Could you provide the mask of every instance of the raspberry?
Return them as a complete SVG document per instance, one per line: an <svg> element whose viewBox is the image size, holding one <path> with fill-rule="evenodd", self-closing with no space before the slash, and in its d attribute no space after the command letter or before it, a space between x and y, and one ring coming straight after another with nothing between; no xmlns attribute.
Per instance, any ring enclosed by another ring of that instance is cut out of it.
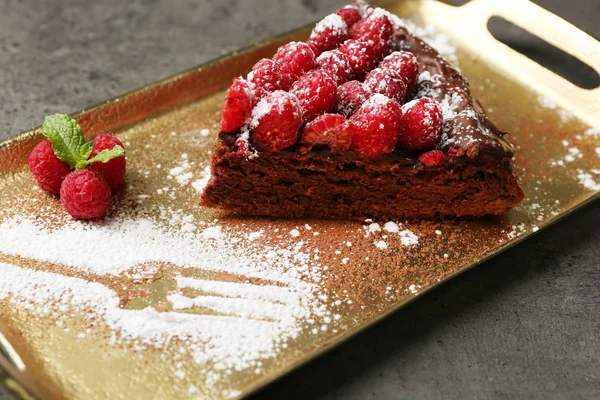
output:
<svg viewBox="0 0 600 400"><path fill-rule="evenodd" d="M308 41L311 44L317 49L317 55L323 52L337 48L343 42L348 39L348 27L342 18L336 14L330 14L318 23L313 30Z"/></svg>
<svg viewBox="0 0 600 400"><path fill-rule="evenodd" d="M426 166L430 167L439 165L444 163L449 159L442 151L438 150L432 150L421 154L418 158L420 162Z"/></svg>
<svg viewBox="0 0 600 400"><path fill-rule="evenodd" d="M235 132L244 125L251 112L252 106L252 95L247 82L240 77L234 79L232 86L226 92L222 117L220 125L220 130L224 132Z"/></svg>
<svg viewBox="0 0 600 400"><path fill-rule="evenodd" d="M257 101L264 96L267 92L271 92L282 89L283 85L282 79L282 72L278 65L273 60L264 58L255 64L251 71L248 75L247 79L254 92Z"/></svg>
<svg viewBox="0 0 600 400"><path fill-rule="evenodd" d="M384 155L392 152L398 139L398 132L402 115L402 110L400 105L395 101L381 94L374 94L367 102L362 105L349 121L349 127L352 138L352 142L351 149L359 155L368 160L373 159L379 159Z"/></svg>
<svg viewBox="0 0 600 400"><path fill-rule="evenodd" d="M393 45L392 40L394 32L394 25L384 10L377 8L366 17L356 23L349 32L352 39L368 42L372 42L372 46L378 57L382 57L390 53Z"/></svg>
<svg viewBox="0 0 600 400"><path fill-rule="evenodd" d="M111 194L109 186L100 174L94 171L86 169L79 169L67 175L63 182L60 190L60 194L63 205L69 214L78 219L97 219L103 217L109 209L111 202Z"/></svg>
<svg viewBox="0 0 600 400"><path fill-rule="evenodd" d="M315 60L316 56L314 50L314 46L301 42L291 42L279 48L273 58L280 68L282 72L283 80L283 90L287 89L302 75L308 71L315 68Z"/></svg>
<svg viewBox="0 0 600 400"><path fill-rule="evenodd" d="M406 86L401 76L395 71L386 69L376 68L367 75L365 79L364 85L370 89L374 93L379 93L397 101L401 104L403 104L406 96Z"/></svg>
<svg viewBox="0 0 600 400"><path fill-rule="evenodd" d="M317 67L326 72L335 80L337 85L341 85L351 79L353 72L347 57L346 55L338 50L332 50L323 53L316 59Z"/></svg>
<svg viewBox="0 0 600 400"><path fill-rule="evenodd" d="M36 180L39 186L44 190L57 196L60 192L60 187L63 180L71 171L70 166L56 157L49 140L44 140L35 147L29 155L28 160L30 171Z"/></svg>
<svg viewBox="0 0 600 400"><path fill-rule="evenodd" d="M416 57L412 53L405 51L398 51L391 54L384 59L379 66L379 68L394 70L403 78L407 88L407 95L410 95L415 89L417 85L419 72L419 68Z"/></svg>
<svg viewBox="0 0 600 400"><path fill-rule="evenodd" d="M90 169L97 171L104 177L112 193L117 192L122 187L126 171L126 160L124 156L120 156L112 159L105 163L97 162L90 164ZM94 138L93 143L93 150L90 156L91 159L103 150L111 149L118 145L124 148L123 143L117 138L108 134L101 134Z"/></svg>
<svg viewBox="0 0 600 400"><path fill-rule="evenodd" d="M348 40L338 49L347 56L355 76L355 79L359 80L363 80L366 74L376 66L379 57L374 48L366 42L358 40Z"/></svg>
<svg viewBox="0 0 600 400"><path fill-rule="evenodd" d="M306 122L310 121L319 115L332 110L336 102L336 96L337 86L335 82L328 73L322 70L311 71L299 78L297 82L296 81L289 92L295 95L303 112L303 120Z"/></svg>
<svg viewBox="0 0 600 400"><path fill-rule="evenodd" d="M362 18L360 12L357 7L349 5L344 7L337 11L337 15L339 15L343 19L349 29Z"/></svg>
<svg viewBox="0 0 600 400"><path fill-rule="evenodd" d="M315 56L315 61L316 59L316 58L319 54L318 48L313 45L313 44L308 42L304 42L308 48L312 51Z"/></svg>
<svg viewBox="0 0 600 400"><path fill-rule="evenodd" d="M410 150L425 150L435 147L439 142L441 138L443 125L443 118L441 110L437 102L429 98L424 97L413 101L406 104L402 107L403 115L401 122L399 141L402 146Z"/></svg>
<svg viewBox="0 0 600 400"><path fill-rule="evenodd" d="M236 153L240 155L243 155L249 152L249 144L247 140L247 138L243 139L242 138L238 138L235 142L235 146L237 147Z"/></svg>
<svg viewBox="0 0 600 400"><path fill-rule="evenodd" d="M370 98L372 94L371 90L359 81L350 81L338 87L337 92L337 102L335 108L336 112L337 112L348 118L354 114L360 107L364 103Z"/></svg>
<svg viewBox="0 0 600 400"><path fill-rule="evenodd" d="M280 90L268 94L262 99L259 102L252 112L252 119L249 126L252 128L251 136L255 144L261 145L265 150L273 152L280 151L295 144L297 140L298 132L302 124L302 113L295 96L289 93Z"/></svg>
<svg viewBox="0 0 600 400"><path fill-rule="evenodd" d="M330 148L332 153L338 153L346 151L350 148L351 140L350 132L345 127L346 120L342 115L336 114L325 114L316 118L305 126L301 141L302 145L301 152L308 152L313 146L326 145Z"/></svg>

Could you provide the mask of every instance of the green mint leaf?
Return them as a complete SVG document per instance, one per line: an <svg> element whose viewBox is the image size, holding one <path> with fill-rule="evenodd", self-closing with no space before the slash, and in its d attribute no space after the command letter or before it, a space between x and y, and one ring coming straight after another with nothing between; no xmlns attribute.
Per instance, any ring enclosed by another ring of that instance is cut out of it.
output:
<svg viewBox="0 0 600 400"><path fill-rule="evenodd" d="M86 160L88 159L91 154L93 150L93 142L91 141L87 142L80 148L80 153L81 159Z"/></svg>
<svg viewBox="0 0 600 400"><path fill-rule="evenodd" d="M105 163L116 157L125 156L125 152L122 146L117 145L111 149L107 149L102 151L92 158L87 160L87 164L95 162L100 162Z"/></svg>
<svg viewBox="0 0 600 400"><path fill-rule="evenodd" d="M85 139L82 131L78 123L73 119L67 115L61 114L54 114L46 118L40 132L42 134L50 140L54 152L59 159L69 164L70 168L75 168L82 158L81 149L85 143Z"/></svg>

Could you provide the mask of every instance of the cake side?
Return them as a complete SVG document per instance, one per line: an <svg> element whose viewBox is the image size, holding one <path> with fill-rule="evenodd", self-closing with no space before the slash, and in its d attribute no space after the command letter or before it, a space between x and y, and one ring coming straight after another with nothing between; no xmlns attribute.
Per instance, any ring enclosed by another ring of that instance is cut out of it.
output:
<svg viewBox="0 0 600 400"><path fill-rule="evenodd" d="M213 156L211 164L212 176L201 198L201 205L228 211L240 215L272 216L289 218L302 217L311 217L341 219L366 219L422 218L497 215L505 213L522 200L523 194L512 171L509 159L499 163L491 160L474 163L455 162L446 166L429 168L422 166L418 168L373 162L342 161L321 157L285 157L275 154L265 154L250 160L236 152L234 147L219 139L213 150Z"/></svg>

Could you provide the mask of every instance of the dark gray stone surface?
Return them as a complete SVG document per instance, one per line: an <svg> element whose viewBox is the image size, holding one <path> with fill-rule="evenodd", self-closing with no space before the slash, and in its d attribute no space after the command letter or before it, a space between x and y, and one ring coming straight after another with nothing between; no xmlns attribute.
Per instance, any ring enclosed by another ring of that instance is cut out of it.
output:
<svg viewBox="0 0 600 400"><path fill-rule="evenodd" d="M585 399L600 398L600 204L595 203L513 249L443 286L356 338L260 392L255 398L384 399L411 398L455 399L528 398ZM180 71L226 52L316 20L346 2L342 0L180 0L147 0L90 2L82 0L0 0L0 140L41 123L47 113L74 111ZM599 37L600 2L593 0L539 0L541 4Z"/></svg>

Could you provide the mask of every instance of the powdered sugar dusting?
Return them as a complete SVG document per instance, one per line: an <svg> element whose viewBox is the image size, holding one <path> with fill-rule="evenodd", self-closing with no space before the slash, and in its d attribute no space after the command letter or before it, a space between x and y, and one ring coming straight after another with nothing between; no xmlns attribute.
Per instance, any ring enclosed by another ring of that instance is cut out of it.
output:
<svg viewBox="0 0 600 400"><path fill-rule="evenodd" d="M384 106L388 104L391 100L390 98L384 95L379 93L375 93L365 102L365 106L367 106L372 107L373 105Z"/></svg>
<svg viewBox="0 0 600 400"><path fill-rule="evenodd" d="M452 120L459 114L455 111L460 104L462 100L458 93L453 93L445 96L445 97L440 104L440 109L441 109L444 121Z"/></svg>
<svg viewBox="0 0 600 400"><path fill-rule="evenodd" d="M192 186L198 193L202 193L204 189L210 180L211 174L210 166L206 166L203 171L202 173L202 177L192 182Z"/></svg>
<svg viewBox="0 0 600 400"><path fill-rule="evenodd" d="M331 30L337 35L348 35L348 27L344 21L339 15L335 14L330 14L323 19L318 23L316 25L311 36L312 38L315 35Z"/></svg>
<svg viewBox="0 0 600 400"><path fill-rule="evenodd" d="M395 233L399 232L399 225L396 223L392 221L387 221L384 226L384 230L391 233Z"/></svg>
<svg viewBox="0 0 600 400"><path fill-rule="evenodd" d="M543 107L551 110L555 110L560 119L562 123L566 123L573 118L573 112L569 110L562 108L558 107L554 100L547 96L538 96L537 100L539 104Z"/></svg>
<svg viewBox="0 0 600 400"><path fill-rule="evenodd" d="M255 231L233 230L214 221L210 223L202 222L197 229L179 229L180 223L193 224L194 219L177 211L167 211L178 215L177 222L163 226L150 219L115 216L105 221L92 223L69 221L59 226L22 216L6 217L0 224L0 236L8 239L0 242L0 252L61 265L73 272L115 277L134 276L133 268L156 272L157 266L167 264L180 269L173 278L175 288L166 294L167 310L158 311L151 307L136 310L121 308L121 298L111 288L100 283L49 272L35 271L4 263L0 265L0 298L41 313L54 313L55 308L85 310L84 317L91 320L102 320L114 333L111 342L117 344L128 341L160 348L174 336L184 341L196 363L210 367L205 383L209 386L231 371L250 369L260 373L259 360L274 357L287 342L297 337L306 328L319 320L317 332L326 331L334 318L323 304L327 299L319 283L326 268L319 263L319 251L308 246L301 237L307 233L317 233L309 223L282 233L284 241L281 245L269 245L261 242L264 230ZM376 249L384 251L390 247L390 240L399 241L404 247L418 244L418 236L409 229L400 229L401 223L389 221L382 225L371 221L365 228L367 234L376 236L373 242ZM204 279L181 272L218 271L237 277L236 281ZM343 265L349 265L353 259L351 242L345 240L339 245L350 254L338 260ZM185 372L177 369L175 376L183 379ZM261 279L261 284L252 283L251 279Z"/></svg>
<svg viewBox="0 0 600 400"><path fill-rule="evenodd" d="M378 240L380 241L376 241L375 244L376 247L381 250L384 250L388 248L388 246L386 242L382 240Z"/></svg>
<svg viewBox="0 0 600 400"><path fill-rule="evenodd" d="M102 284L52 273L29 270L6 264L0 264L0 299L8 298L15 304L48 311L61 304L90 309L89 318L102 319L117 335L118 340L136 340L152 346L161 347L169 337L183 338L191 349L195 363L212 365L217 372L255 368L257 360L274 356L287 340L297 336L307 318L331 318L322 306L317 283L322 267L310 255L310 251L301 241L285 248L255 243L262 235L240 234L214 224L195 232L163 227L148 219L115 218L109 221L92 223L70 222L62 227L55 227L19 216L5 219L0 225L0 236L11 239L0 241L0 252L61 264L73 270L100 275L122 276L135 266L144 265L150 270L152 265L167 263L184 269L227 272L240 277L241 282L225 282L179 276L175 278L178 289L166 296L174 311L159 312L151 308L136 311L119 308L120 300L112 290ZM193 308L211 310L213 314L181 314L176 311ZM251 277L270 282L261 286L243 282ZM189 297L184 293L185 288L202 291L202 296ZM294 237L300 236L297 229L289 233ZM212 374L207 385L219 378ZM29 246L32 241L40 245Z"/></svg>
<svg viewBox="0 0 600 400"><path fill-rule="evenodd" d="M374 236L379 237L374 242L375 247L381 250L388 249L388 244L386 240L393 238L399 238L400 242L403 246L411 246L419 244L419 238L414 232L409 229L401 229L402 224L392 221L386 222L383 226L383 231L380 224L368 221L367 219L368 225L363 226L365 233L365 239ZM393 236L386 233L394 234Z"/></svg>
<svg viewBox="0 0 600 400"><path fill-rule="evenodd" d="M397 15L393 14L386 10L381 8L376 8L369 14L368 18L378 18L382 16L384 16L388 18L392 23L395 29L398 29L406 26L405 22L400 18Z"/></svg>
<svg viewBox="0 0 600 400"><path fill-rule="evenodd" d="M99 303L108 308L118 309L120 301L115 293L101 284L77 278L69 278L59 274L23 269L0 261L0 274L3 278L0 282L0 300L12 296L13 301L28 309L45 305L40 311L45 314L51 311L49 305L52 300L63 306L74 306L81 309L88 308L96 308Z"/></svg>
<svg viewBox="0 0 600 400"><path fill-rule="evenodd" d="M435 25L431 24L424 26L417 25L414 21L406 20L406 27L410 33L420 38L436 50L456 67L458 66L457 49L451 42L449 36L438 31Z"/></svg>
<svg viewBox="0 0 600 400"><path fill-rule="evenodd" d="M577 177L581 185L590 190L595 191L600 191L600 170L596 169L593 169L588 172L585 172L579 168Z"/></svg>
<svg viewBox="0 0 600 400"><path fill-rule="evenodd" d="M185 160L182 165L178 167L173 168L169 171L171 176L175 177L176 181L181 185L185 185L190 182L193 177L193 173L189 171L190 163Z"/></svg>
<svg viewBox="0 0 600 400"><path fill-rule="evenodd" d="M120 300L114 291L98 283L47 272L28 270L0 262L0 269L3 279L0 283L0 299L10 298L11 303L27 308L49 313L55 306L69 307L93 312L87 318L101 319L114 331L119 332L121 339L140 340L147 345L159 347L170 337L184 338L190 346L194 360L199 364L211 363L225 374L229 370L239 370L252 367L256 359L273 356L276 350L275 336L283 334L283 341L298 333L293 328L285 334L286 330L291 328L295 317L279 313L283 307L273 303L258 301L254 303L244 300L244 308L240 308L238 300L225 297L207 297L184 300L184 296L176 295L169 296L181 309L185 309L189 302L215 309L230 315L202 315L173 312L158 312L150 307L140 310L127 310L119 307ZM265 316L276 317L275 321L261 319Z"/></svg>
<svg viewBox="0 0 600 400"><path fill-rule="evenodd" d="M543 107L549 109L556 109L557 107L556 103L550 98L546 96L539 96L538 99L539 104Z"/></svg>
<svg viewBox="0 0 600 400"><path fill-rule="evenodd" d="M584 133L585 136L589 136L594 138L595 139L599 139L600 137L600 129L590 128L584 132Z"/></svg>
<svg viewBox="0 0 600 400"><path fill-rule="evenodd" d="M417 235L415 234L411 231L406 229L399 232L399 237L400 235L402 245L406 246L417 245L419 241Z"/></svg>
<svg viewBox="0 0 600 400"><path fill-rule="evenodd" d="M266 97L262 98L253 109L250 118L247 128L252 129L256 128L259 124L261 119L275 108L283 110L290 100L291 98L293 106L297 108L297 114L302 115L296 98L293 94L280 90L278 90L271 93Z"/></svg>
<svg viewBox="0 0 600 400"><path fill-rule="evenodd" d="M252 129L257 127L262 117L270 112L274 105L267 100L266 98L262 98L256 105L253 109L251 114L251 118L249 124L249 128Z"/></svg>

